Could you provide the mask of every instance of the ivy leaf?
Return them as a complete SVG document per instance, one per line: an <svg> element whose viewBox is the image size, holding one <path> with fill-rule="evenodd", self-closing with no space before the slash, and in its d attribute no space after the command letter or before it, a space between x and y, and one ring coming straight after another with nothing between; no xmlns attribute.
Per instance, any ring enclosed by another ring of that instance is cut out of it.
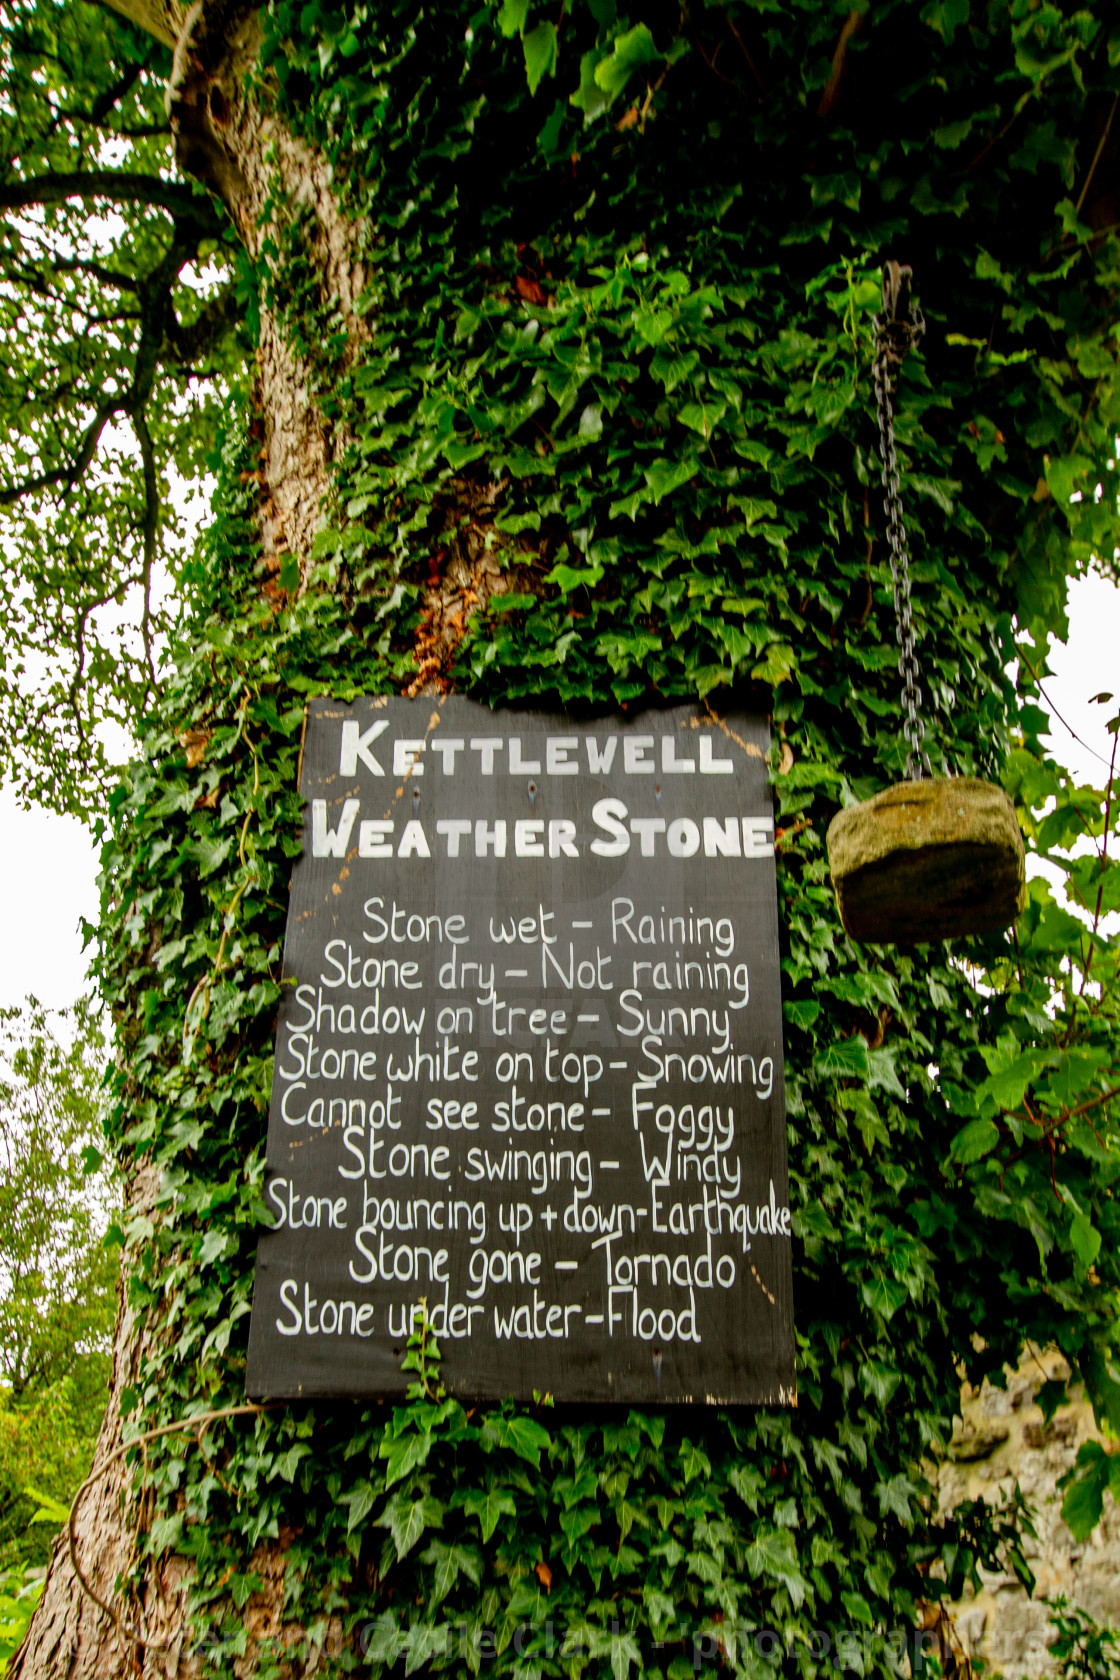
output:
<svg viewBox="0 0 1120 1680"><path fill-rule="evenodd" d="M406 1677L415 1673L425 1666L433 1655L446 1653L448 1634L447 1626L438 1626L429 1622L418 1622L410 1626L407 1637L405 1672Z"/></svg>
<svg viewBox="0 0 1120 1680"><path fill-rule="evenodd" d="M396 1664L407 1642L407 1636L399 1627L390 1612L385 1612L376 1618L371 1627L363 1631L363 1649L366 1660L370 1665L382 1665L386 1671Z"/></svg>
<svg viewBox="0 0 1120 1680"><path fill-rule="evenodd" d="M907 1093L900 1081L895 1067L894 1052L886 1049L868 1050L869 1088L883 1088L905 1101Z"/></svg>
<svg viewBox="0 0 1120 1680"><path fill-rule="evenodd" d="M234 838L231 833L224 838L205 836L192 843L188 850L190 855L198 865L200 875L204 878L213 873L224 864L233 848Z"/></svg>
<svg viewBox="0 0 1120 1680"><path fill-rule="evenodd" d="M861 1388L885 1407L889 1404L901 1381L901 1374L898 1370L870 1357L860 1365L859 1378Z"/></svg>
<svg viewBox="0 0 1120 1680"><path fill-rule="evenodd" d="M631 1664L640 1670L642 1666L641 1654L637 1641L632 1633L612 1633L610 1637L610 1663L613 1680L627 1680Z"/></svg>
<svg viewBox="0 0 1120 1680"><path fill-rule="evenodd" d="M658 504L668 495L692 479L699 469L699 463L696 459L673 462L666 459L660 459L644 471L644 476L653 496L654 503Z"/></svg>
<svg viewBox="0 0 1120 1680"><path fill-rule="evenodd" d="M904 1286L895 1279L880 1275L861 1284L861 1291L866 1304L887 1322L907 1300L907 1292Z"/></svg>
<svg viewBox="0 0 1120 1680"><path fill-rule="evenodd" d="M1120 1459L1113 1459L1097 1441L1086 1441L1079 1448L1074 1468L1059 1481L1059 1487L1065 1489L1061 1512L1062 1517L1076 1541L1082 1542L1088 1538L1102 1516L1104 1495L1111 1485L1114 1496L1120 1496Z"/></svg>
<svg viewBox="0 0 1120 1680"><path fill-rule="evenodd" d="M383 1441L378 1456L388 1460L385 1485L387 1490L415 1469L420 1467L426 1462L436 1437L429 1431L413 1431L399 1437Z"/></svg>
<svg viewBox="0 0 1120 1680"><path fill-rule="evenodd" d="M753 668L751 676L774 687L789 679L797 667L797 659L793 648L786 644L775 642L768 647L765 659Z"/></svg>
<svg viewBox="0 0 1120 1680"><path fill-rule="evenodd" d="M526 70L530 93L535 94L545 74L553 75L557 59L557 35L555 27L551 22L543 22L531 31L523 35L523 46Z"/></svg>
<svg viewBox="0 0 1120 1680"><path fill-rule="evenodd" d="M891 1512L896 1516L907 1531L912 1530L914 1522L911 1500L917 1497L919 1491L903 1472L898 1472L887 1480L878 1483L875 1490L879 1501L880 1511L884 1513Z"/></svg>
<svg viewBox="0 0 1120 1680"><path fill-rule="evenodd" d="M341 1497L340 1503L349 1506L349 1513L346 1532L351 1533L360 1525L372 1510L376 1497L373 1487L368 1480L363 1479Z"/></svg>
<svg viewBox="0 0 1120 1680"><path fill-rule="evenodd" d="M503 0L498 17L498 22L502 35L509 39L515 35L523 35L530 5L530 0Z"/></svg>
<svg viewBox="0 0 1120 1680"><path fill-rule="evenodd" d="M422 1555L421 1561L435 1565L429 1601L430 1606L433 1610L448 1596L462 1572L477 1586L480 1577L480 1564L477 1555L457 1545L450 1546L439 1540L433 1540Z"/></svg>
<svg viewBox="0 0 1120 1680"><path fill-rule="evenodd" d="M1079 1212L1074 1215L1071 1224L1071 1243L1075 1253L1083 1266L1088 1269L1096 1259L1100 1251L1102 1240L1100 1233L1085 1214Z"/></svg>
<svg viewBox="0 0 1120 1680"><path fill-rule="evenodd" d="M551 1438L545 1429L532 1419L519 1415L509 1417L498 1415L487 1419L482 1432L482 1443L485 1450L490 1451L497 1447L507 1448L532 1465L534 1469L540 1469L540 1453L551 1448Z"/></svg>
<svg viewBox="0 0 1120 1680"><path fill-rule="evenodd" d="M970 0L930 0L920 14L922 21L938 31L948 44L952 43L957 28L968 22L970 11Z"/></svg>
<svg viewBox="0 0 1120 1680"><path fill-rule="evenodd" d="M502 1515L516 1516L516 1506L511 1494L491 1484L484 1493L470 1492L462 1500L462 1508L470 1515L476 1516L480 1524L483 1542L488 1542L495 1531Z"/></svg>
<svg viewBox="0 0 1120 1680"><path fill-rule="evenodd" d="M414 1547L426 1528L441 1526L445 1509L437 1499L427 1495L414 1499L400 1491L388 1502L375 1526L389 1528L399 1561Z"/></svg>
<svg viewBox="0 0 1120 1680"><path fill-rule="evenodd" d="M1078 1364L1086 1385L1098 1425L1109 1430L1115 1436L1120 1435L1120 1383L1114 1374L1110 1360L1100 1348L1091 1345L1079 1355Z"/></svg>
<svg viewBox="0 0 1120 1680"><path fill-rule="evenodd" d="M839 1041L826 1047L814 1060L814 1071L825 1076L841 1078L854 1078L867 1081L870 1075L870 1066L867 1047L864 1041L857 1036Z"/></svg>
<svg viewBox="0 0 1120 1680"><path fill-rule="evenodd" d="M227 1232L222 1228L216 1228L206 1232L201 1245L198 1258L200 1266L208 1266L225 1253L229 1239Z"/></svg>
<svg viewBox="0 0 1120 1680"><path fill-rule="evenodd" d="M727 408L726 402L720 398L705 402L694 402L687 404L678 411L677 417L682 424L696 432L707 441Z"/></svg>
<svg viewBox="0 0 1120 1680"><path fill-rule="evenodd" d="M969 1165L983 1158L995 1148L999 1140L999 1131L994 1121L986 1119L970 1121L955 1135L950 1151L950 1159L964 1165Z"/></svg>
<svg viewBox="0 0 1120 1680"><path fill-rule="evenodd" d="M296 1469L301 1459L309 1454L311 1450L308 1444L303 1442L297 1442L284 1453L277 1456L274 1462L274 1470L288 1482L293 1482ZM370 1506L372 1506L373 1497L371 1489L370 1498Z"/></svg>
<svg viewBox="0 0 1120 1680"><path fill-rule="evenodd" d="M653 1585L647 1579L642 1588L643 1602L649 1615L651 1628L656 1638L661 1638L676 1618L676 1604L674 1599Z"/></svg>
<svg viewBox="0 0 1120 1680"><path fill-rule="evenodd" d="M648 27L643 23L616 38L611 55L600 62L594 69L595 82L611 102L622 92L631 75L645 65L655 62L660 58Z"/></svg>
<svg viewBox="0 0 1120 1680"><path fill-rule="evenodd" d="M799 1609L806 1597L807 1585L799 1565L794 1537L788 1529L761 1529L746 1550L747 1567L753 1576L765 1575L777 1580L786 1587L795 1610Z"/></svg>
<svg viewBox="0 0 1120 1680"><path fill-rule="evenodd" d="M686 1437L682 1442L680 1453L680 1461L685 1484L687 1485L698 1477L708 1478L711 1474L711 1463L706 1453Z"/></svg>
<svg viewBox="0 0 1120 1680"><path fill-rule="evenodd" d="M173 1551L177 1548L182 1538L184 1523L184 1514L180 1511L158 1519L151 1523L150 1533L153 1550L159 1553Z"/></svg>
<svg viewBox="0 0 1120 1680"><path fill-rule="evenodd" d="M603 565L596 564L586 568L573 568L562 562L553 566L547 576L547 581L554 583L560 588L561 596L565 597L580 587L592 588L600 581L604 574Z"/></svg>
<svg viewBox="0 0 1120 1680"><path fill-rule="evenodd" d="M866 1598L857 1591L842 1591L840 1596L843 1606L853 1620L870 1627L874 1625L874 1617Z"/></svg>
<svg viewBox="0 0 1120 1680"><path fill-rule="evenodd" d="M580 85L568 101L583 112L585 124L592 122L609 108L611 100L595 80L595 70L605 56L603 49L595 47L581 56Z"/></svg>

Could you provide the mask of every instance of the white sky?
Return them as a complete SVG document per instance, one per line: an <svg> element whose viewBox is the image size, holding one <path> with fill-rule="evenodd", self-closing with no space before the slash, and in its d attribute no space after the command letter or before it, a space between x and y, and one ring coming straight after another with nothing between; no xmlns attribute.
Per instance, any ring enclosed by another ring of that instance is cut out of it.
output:
<svg viewBox="0 0 1120 1680"><path fill-rule="evenodd" d="M50 1008L70 1005L84 988L87 957L83 957L79 920L98 920L97 858L89 833L74 819L36 810L21 812L8 790L0 790L0 879L7 885L0 927L0 1007L18 1003L31 992ZM1055 674L1045 685L1050 700L1085 744L1081 746L1055 718L1051 738L1054 755L1084 780L1102 786L1107 767L1093 753L1107 761L1112 745L1104 725L1120 704L1120 589L1096 576L1077 583L1071 593L1069 643L1054 648L1049 659ZM1118 696L1114 705L1089 705L1090 696L1109 688Z"/></svg>

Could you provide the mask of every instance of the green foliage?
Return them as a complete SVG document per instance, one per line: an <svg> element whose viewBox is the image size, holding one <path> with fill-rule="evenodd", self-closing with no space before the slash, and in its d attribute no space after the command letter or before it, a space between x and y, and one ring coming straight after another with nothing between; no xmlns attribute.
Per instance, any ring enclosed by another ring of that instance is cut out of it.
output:
<svg viewBox="0 0 1120 1680"><path fill-rule="evenodd" d="M104 1351L78 1356L70 1373L52 1383L31 1389L17 1400L8 1391L0 1396L0 1568L42 1568L48 1563L56 1533L65 1521L75 1493L89 1471L107 1399L111 1361Z"/></svg>
<svg viewBox="0 0 1120 1680"><path fill-rule="evenodd" d="M0 1571L0 1672L6 1671L8 1661L22 1643L36 1606L42 1595L45 1577L39 1573L29 1573L25 1567Z"/></svg>
<svg viewBox="0 0 1120 1680"><path fill-rule="evenodd" d="M1120 1639L1114 1630L1099 1625L1089 1616L1075 1606L1070 1606L1062 1595L1051 1601L1050 1625L1057 1635L1049 1647L1049 1657L1065 1680L1115 1680L1120 1671Z"/></svg>
<svg viewBox="0 0 1120 1680"><path fill-rule="evenodd" d="M184 486L204 472L219 401L241 357L233 338L230 233L224 216L199 188L171 180L171 144L163 100L171 53L90 0L15 0L0 16L4 96L0 106L0 413L0 535L8 562L0 573L3 650L0 666L0 776L55 808L83 811L103 793L108 767L106 719L128 726L156 688L160 651L176 609L168 588L182 558Z"/></svg>
<svg viewBox="0 0 1120 1680"><path fill-rule="evenodd" d="M103 1154L105 1041L94 1007L84 998L53 1027L45 1010L32 998L24 1009L0 1010L0 1378L17 1401L32 1389L50 1388L68 1376L82 1356L106 1351L115 1313L116 1253L103 1243L119 1189Z"/></svg>
<svg viewBox="0 0 1120 1680"><path fill-rule="evenodd" d="M106 1401L110 1370L109 1343L116 1310L118 1250L104 1241L121 1190L112 1166L103 1157L105 1044L99 1017L86 999L54 1019L32 998L24 1008L0 1011L0 1569L42 1568L49 1559L53 1537L89 1467ZM16 1626L33 1601L9 1585L7 1615Z"/></svg>
<svg viewBox="0 0 1120 1680"><path fill-rule="evenodd" d="M762 1674L767 1650L808 1675L827 1626L864 1675L890 1673L918 1609L1003 1561L1025 1574L1022 1504L934 1521L925 1467L948 1437L963 1370L995 1380L1026 1339L1063 1348L1105 1420L1116 1418L1118 947L1103 918L1117 901L1117 801L1074 786L1041 751L1037 678L1049 634L1063 627L1065 578L1118 546L1112 441L1120 429L1113 297L1118 264L1098 141L1120 81L1103 9L882 5L839 46L841 15L814 5L712 5L617 16L610 0L539 16L529 5L341 10L275 0L261 70L283 119L326 154L348 213L367 220L366 339L351 360L318 287L299 211L285 208L265 288L344 452L317 575L304 593L260 593L255 528L260 415L229 424L213 525L186 579L191 605L166 698L142 722L142 753L109 803L100 979L121 1026L112 1137L160 1173L159 1200L122 1229L131 1305L149 1327L144 1362L121 1407L137 1429L241 1398L288 873L298 841L296 778L305 694L388 691L434 675L484 697L600 707L727 691L773 716L800 1393L796 1411L586 1412L539 1405L471 1410L441 1390L422 1323L407 1404L285 1407L208 1432L205 1453L168 1438L136 1468L157 1509L138 1564L172 1547L191 1561L193 1614L216 1672L246 1656L259 1541L282 1551L286 1617L309 1653L341 1621L340 1667L513 1671ZM933 755L940 765L1006 776L1035 851L1065 878L1064 893L1036 879L1016 938L918 950L855 948L839 930L822 848L829 816L899 774L898 685L868 375L877 260L888 252L913 263L931 332L899 381L898 422ZM465 574L480 606L451 647L435 638L433 591ZM267 1675L283 1656L280 1641L251 1654Z"/></svg>

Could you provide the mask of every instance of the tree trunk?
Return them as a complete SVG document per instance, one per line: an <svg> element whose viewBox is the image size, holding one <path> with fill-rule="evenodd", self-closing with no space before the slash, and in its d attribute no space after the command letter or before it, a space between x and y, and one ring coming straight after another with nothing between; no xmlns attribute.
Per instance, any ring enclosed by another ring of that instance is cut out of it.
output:
<svg viewBox="0 0 1120 1680"><path fill-rule="evenodd" d="M1032 14L1029 52L1009 14L899 4L842 23L826 8L663 8L632 28L611 3L533 12L516 0L480 13L424 6L374 19L292 3L293 64L326 65L313 115L360 170L383 138L397 169L365 183L372 230L343 208L330 159L309 148L290 83L291 128L246 75L261 50L258 15L241 0L110 0L175 52L168 100L181 166L221 197L264 285L254 382L261 451L237 482L257 484L260 543L253 605L338 610L323 645L288 684L282 628L260 731L284 769L265 791L288 814L273 831L252 934L268 952L282 920L301 700L310 687L396 681L411 637L410 693L445 689L471 613L502 589L520 598L473 652L478 694L620 705L729 689L775 723L781 932L790 1086L800 1360L797 1413L598 1416L476 1412L426 1417L402 1453L392 1408L292 1408L276 1426L270 1464L222 1486L230 1567L198 1552L210 1608L226 1593L244 1643L223 1667L251 1674L262 1648L307 1635L310 1673L340 1638L339 1606L368 1617L380 1673L398 1661L402 1629L428 1641L456 1615L512 1630L517 1616L592 1630L593 1673L650 1665L691 1672L772 1626L801 1655L823 1627L906 1632L940 1570L959 1593L968 1559L993 1567L1008 1533L937 1531L923 1505L924 1463L951 1430L962 1368L977 1382L1031 1340L1105 1362L1104 1297L1116 1285L1103 1178L1077 1177L1075 1236L1055 1194L1062 1154L992 1139L956 1160L949 1149L997 1041L1033 1044L1022 1014L977 995L954 952L859 951L843 941L827 884L822 836L839 802L899 777L897 674L867 372L875 289L871 251L913 261L934 328L899 382L899 451L924 563L914 574L931 750L940 768L995 777L1010 749L1016 704L1005 669L1014 613L1040 646L1061 617L1065 575L1115 544L1092 494L1117 427L1090 369L1113 366L1107 257L1070 230L1069 180L1080 173L1083 199L1107 147L1081 148L1086 81L1057 9ZM261 959L211 1045L213 1084L193 1074L189 1025L217 988L246 881L245 834L255 782L249 671L173 728L226 737L211 783L148 788L150 824L175 809L152 902L178 897L177 941L153 909L137 915L134 1036L151 986L164 1033L139 1108L177 1099L176 1076L229 1156L261 1145L260 1093L225 1076L240 1054L265 1066L277 961ZM164 1349L156 1294L149 1317L121 1299L109 1409L74 1528L85 1592L61 1542L12 1680L203 1671L185 1613L193 1565L168 1539L154 1565L136 1545L155 1515L121 1452L120 1402ZM242 1380L229 1333L209 1366L193 1341L152 1411ZM384 133L321 114L362 52L367 107L404 64ZM143 1156L130 1182L131 1268L165 1215L157 1169ZM360 551L336 598L310 595L316 533L328 522ZM1082 265L1079 312L1059 321L1051 256ZM244 1308L249 1218L222 1226L242 1269L216 1293ZM425 352L396 385L391 369L413 325ZM570 27L563 89L548 81L559 26ZM385 406L335 395L361 371ZM1041 1270L1048 1247L1070 1260L1059 1292ZM242 1521L244 1504L269 1495L271 1528ZM1024 177L1041 184L1028 231L1019 212ZM367 262L386 312L367 327ZM661 1643L675 1606L686 1629L668 1656ZM1053 204L1042 203L1043 159L1055 159ZM896 1673L879 1655L833 1666ZM167 1150L188 1182L191 1144ZM172 1529L180 1482L160 1492Z"/></svg>
<svg viewBox="0 0 1120 1680"><path fill-rule="evenodd" d="M324 164L244 92L260 34L253 10L195 4L186 13L172 1L112 0L116 10L175 50L168 100L180 165L222 197L250 257L257 259L268 227L263 218L265 202L278 185L285 203L312 213L307 255L318 273L323 299L339 311L357 347L362 329L353 307L363 283L356 226L339 214ZM76 1581L66 1532L56 1544L43 1595L23 1645L10 1663L11 1680L46 1680L153 1672L172 1676L201 1671L200 1660L182 1657L185 1627L183 1594L191 1573L183 1558L167 1557L147 1579L143 1593L118 1596L118 1578L137 1562L136 1541L149 1516L132 1498L133 1470L118 1453L123 1440L119 1411L120 1392L136 1380L145 1329L129 1307L122 1286L115 1330L110 1395L90 1474L73 1527L79 1568L93 1594L116 1609L115 1622ZM258 518L266 584L290 549L304 574L330 492L329 471L338 440L331 436L312 397L308 372L288 345L274 311L262 305L254 402L264 421ZM253 1563L264 1583L245 1616L255 1633L277 1635L283 1624L283 1566L280 1546L261 1545ZM142 1161L130 1179L125 1218L157 1218L158 1173Z"/></svg>

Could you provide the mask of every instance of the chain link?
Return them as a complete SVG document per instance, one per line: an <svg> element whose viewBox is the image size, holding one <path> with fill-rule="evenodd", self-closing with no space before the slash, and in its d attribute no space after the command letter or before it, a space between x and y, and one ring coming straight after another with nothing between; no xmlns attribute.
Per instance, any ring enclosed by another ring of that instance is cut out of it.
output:
<svg viewBox="0 0 1120 1680"><path fill-rule="evenodd" d="M900 650L898 669L904 685L904 739L907 747L906 778L914 781L933 774L929 758L923 747L925 724L921 714L922 700L912 615L910 569L907 537L902 513L892 400L894 379L907 350L917 343L925 330L924 317L909 296L910 270L892 262L884 265L882 313L873 317L875 351L872 372L877 405L884 500L898 642Z"/></svg>

